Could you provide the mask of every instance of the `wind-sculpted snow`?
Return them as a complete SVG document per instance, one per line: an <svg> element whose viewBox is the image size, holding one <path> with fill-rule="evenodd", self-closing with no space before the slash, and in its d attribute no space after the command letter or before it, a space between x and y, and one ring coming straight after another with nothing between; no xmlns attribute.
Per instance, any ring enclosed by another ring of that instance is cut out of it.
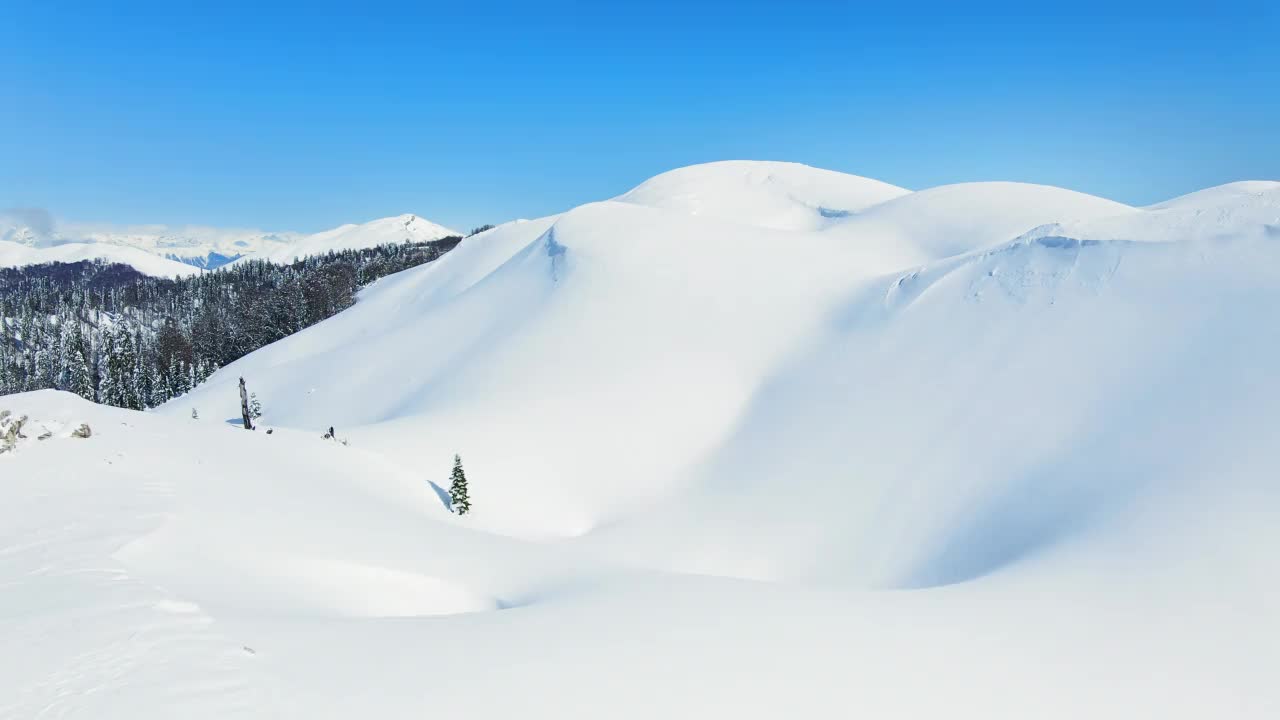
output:
<svg viewBox="0 0 1280 720"><path fill-rule="evenodd" d="M1270 469L1280 463L1275 430L1265 419L1280 398L1280 386L1269 369L1280 359L1280 334L1259 314L1280 306L1280 244L1248 241L1160 244L1039 237L945 261L870 285L855 293L807 349L766 381L734 431L701 473L698 489L660 520L666 536L679 538L656 563L671 563L693 572L878 586L918 587L972 580L1042 555L1130 532L1133 524L1168 513L1178 518L1167 540L1176 545L1212 532L1244 507L1219 515L1183 515L1198 503L1217 506L1225 496L1262 494L1277 499ZM657 532L642 515L635 533ZM778 511L800 500L805 512Z"/></svg>
<svg viewBox="0 0 1280 720"><path fill-rule="evenodd" d="M1086 219L1121 217L1138 212L1133 208L1108 200L1054 187L1010 182L983 182L942 186L913 193L879 205L829 230L852 242L869 244L877 248L882 258L881 268L886 272L1005 243L1036 226Z"/></svg>
<svg viewBox="0 0 1280 720"><path fill-rule="evenodd" d="M469 239L431 268L383 280L363 295L356 309L225 369L192 395L197 403L226 405L224 395L242 372L257 386L273 423L319 429L338 422L352 428L353 440L406 460L419 453L472 455L476 472L509 481L476 489L475 500L489 505L484 522L523 534L578 534L634 501L658 496L730 425L760 375L818 321L820 304L857 276L857 252L830 238L743 227L728 232L721 222L609 201L580 207L556 219L505 227ZM526 245L495 268L491 244L521 234ZM780 269L775 250L784 244L800 271ZM663 452L637 452L635 437L663 446ZM349 382L317 383L317 377L340 375ZM489 272L477 282L476 264Z"/></svg>
<svg viewBox="0 0 1280 720"><path fill-rule="evenodd" d="M1145 208L1136 213L1060 224L1053 232L1089 239L1125 239L1150 242L1174 242L1217 239L1280 239L1280 182L1242 182L1211 188Z"/></svg>
<svg viewBox="0 0 1280 720"><path fill-rule="evenodd" d="M1050 297L1056 295L1063 282L1086 288L1099 288L1114 274L1125 252L1133 252L1130 241L1096 241L1033 233L1004 246L941 260L899 277L885 293L885 307L892 308L905 306L948 279L952 273L965 277L968 283L962 294L966 300L980 300L994 293L1016 300L1026 300L1033 296ZM977 279L969 277L977 265L990 265Z"/></svg>
<svg viewBox="0 0 1280 720"><path fill-rule="evenodd" d="M1161 303L1105 310L1118 290L1149 280L1181 288L1200 254L1220 252L1209 238L1160 251L1128 239L1080 239L1062 233L1072 222L1129 222L1133 216L1159 222L1159 214L1056 188L1010 183L977 183L926 190L876 205L823 232L780 231L626 202L594 203L542 220L509 224L468 239L438 263L383 280L364 293L355 309L229 366L192 394L192 401L235 414L235 379L244 374L263 399L272 423L318 430L337 424L358 443L413 466L426 454L446 459L461 451L489 482L474 490L477 505L486 508L473 522L508 534L540 536L578 535L666 501L723 457L718 449L753 422L752 404L792 364L824 339L829 327L879 327L897 342L907 326L925 344L905 358L895 349L885 361L906 369L936 355L943 377L982 339L1036 335L1041 313L1095 303L1101 321L1082 315L1061 338L1061 358L1044 363L1037 380L1065 375L1089 386L1068 362L1114 321L1157 329L1170 322ZM821 420L836 429L864 421L864 406L851 397L840 413ZM1223 259L1268 251L1249 235L1222 251ZM787 445L755 441L772 456L788 457ZM973 314L972 340L951 332ZM1142 349L1116 346L1121 361L1137 359ZM1120 273L1137 262L1152 266L1149 274ZM915 399L945 407L946 397ZM1175 340L1185 330L1174 324L1166 332ZM795 410L775 416L789 424ZM874 385L891 386L891 373ZM917 372L911 383L931 383Z"/></svg>

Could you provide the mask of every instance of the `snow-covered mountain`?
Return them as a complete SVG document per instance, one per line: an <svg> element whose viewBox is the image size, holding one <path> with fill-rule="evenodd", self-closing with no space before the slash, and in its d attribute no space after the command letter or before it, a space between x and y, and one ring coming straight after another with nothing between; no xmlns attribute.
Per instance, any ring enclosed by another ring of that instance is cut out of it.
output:
<svg viewBox="0 0 1280 720"><path fill-rule="evenodd" d="M814 230L878 204L908 194L908 190L876 180L787 162L741 161L723 161L681 168L657 175L614 200L745 224L788 230Z"/></svg>
<svg viewBox="0 0 1280 720"><path fill-rule="evenodd" d="M350 224L313 234L189 226L144 225L118 226L86 223L45 221L38 227L20 214L0 214L0 240L36 248L44 248L67 244L99 245L104 247L95 255L91 248L80 253L105 258L122 258L120 253L107 247L129 248L202 269L213 269L242 257L264 258L279 262L286 262L303 256L336 250L366 248L389 242L430 241L458 233L413 215L404 215L376 220L361 224ZM148 272L143 266L135 265L141 272Z"/></svg>
<svg viewBox="0 0 1280 720"><path fill-rule="evenodd" d="M370 248L385 244L397 244L407 242L425 242L461 234L412 214L405 214L360 224L348 224L329 230L296 238L288 243L265 247L253 253L251 257L285 263L311 255L319 255L332 251Z"/></svg>
<svg viewBox="0 0 1280 720"><path fill-rule="evenodd" d="M183 277L198 273L200 269L192 265L152 254L132 247L98 243L65 243L49 246L33 246L22 243L0 240L0 267L13 267L54 262L71 263L97 259L129 265L144 274L160 277Z"/></svg>
<svg viewBox="0 0 1280 720"><path fill-rule="evenodd" d="M11 612L0 611L0 666L14 716L78 712L92 716L517 717L535 710L563 717L1274 717L1280 700L1272 669L1280 663L1280 572L1272 550L1280 540L1280 424L1280 333L1270 318L1280 306L1280 183L1235 183L1141 209L1062 189L1013 183L971 183L911 192L799 165L737 162L674 170L618 198L476 234L438 261L377 281L350 310L230 364L193 392L149 414L111 410L48 391L0 399L40 425L0 461L0 577ZM271 435L234 430L240 376L262 401ZM474 513L451 516L442 499L454 453L464 459ZM69 436L82 421L95 429L87 441ZM349 446L319 438L332 425Z"/></svg>

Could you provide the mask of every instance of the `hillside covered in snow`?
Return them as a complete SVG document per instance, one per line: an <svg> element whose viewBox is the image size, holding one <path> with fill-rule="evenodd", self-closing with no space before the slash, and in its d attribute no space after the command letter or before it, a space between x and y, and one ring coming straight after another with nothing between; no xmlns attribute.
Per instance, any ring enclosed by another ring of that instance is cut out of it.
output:
<svg viewBox="0 0 1280 720"><path fill-rule="evenodd" d="M377 280L347 310L225 366L192 391L149 413L104 408L55 391L0 397L0 408L51 434L17 439L0 460L0 717L471 717L1273 718L1280 710L1280 589L1279 376L1280 182L1238 182L1141 208L1050 186L984 182L911 190L801 165L735 161L671 170L616 198L474 234L437 261ZM446 489L455 453L465 462L472 513L451 514ZM256 433L240 430L240 377L264 404ZM390 221L387 233L408 232L413 218Z"/></svg>
<svg viewBox="0 0 1280 720"><path fill-rule="evenodd" d="M192 265L152 254L132 247L91 243L67 243L51 246L35 246L0 240L0 267L19 267L49 263L74 263L89 260L97 260L128 265L146 275L157 277L185 277L199 273L199 268Z"/></svg>

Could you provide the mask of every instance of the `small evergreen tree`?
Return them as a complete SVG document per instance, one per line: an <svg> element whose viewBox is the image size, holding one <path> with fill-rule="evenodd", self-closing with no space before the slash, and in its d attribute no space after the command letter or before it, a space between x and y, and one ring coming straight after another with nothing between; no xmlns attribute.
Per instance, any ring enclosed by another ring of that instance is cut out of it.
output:
<svg viewBox="0 0 1280 720"><path fill-rule="evenodd" d="M451 476L450 498L452 507L457 514L464 515L469 512L470 506L467 489L467 482L459 454L455 455L454 464Z"/></svg>
<svg viewBox="0 0 1280 720"><path fill-rule="evenodd" d="M249 413L252 419L256 420L262 417L262 406L255 393L250 393L249 402Z"/></svg>

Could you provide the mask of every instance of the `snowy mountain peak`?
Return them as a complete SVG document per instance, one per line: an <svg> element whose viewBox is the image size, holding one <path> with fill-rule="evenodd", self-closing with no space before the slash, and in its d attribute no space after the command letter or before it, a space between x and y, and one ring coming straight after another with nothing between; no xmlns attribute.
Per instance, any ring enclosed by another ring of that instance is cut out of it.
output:
<svg viewBox="0 0 1280 720"><path fill-rule="evenodd" d="M911 191L878 180L787 162L733 160L686 166L657 175L615 199L620 202L643 205L762 227L787 230L814 230Z"/></svg>
<svg viewBox="0 0 1280 720"><path fill-rule="evenodd" d="M363 249L385 244L398 244L406 242L427 242L461 234L453 230L429 221L414 214L405 214L375 220L361 224L349 224L303 237L293 243L274 247L253 257L279 262L290 262L303 257L348 249Z"/></svg>
<svg viewBox="0 0 1280 720"><path fill-rule="evenodd" d="M384 224L401 228L406 234L406 240L419 241L427 241L450 235L458 234L453 230L432 222L415 214L410 213L377 220L366 223L362 226L369 229L378 228ZM362 227L361 225L352 225L351 227Z"/></svg>

